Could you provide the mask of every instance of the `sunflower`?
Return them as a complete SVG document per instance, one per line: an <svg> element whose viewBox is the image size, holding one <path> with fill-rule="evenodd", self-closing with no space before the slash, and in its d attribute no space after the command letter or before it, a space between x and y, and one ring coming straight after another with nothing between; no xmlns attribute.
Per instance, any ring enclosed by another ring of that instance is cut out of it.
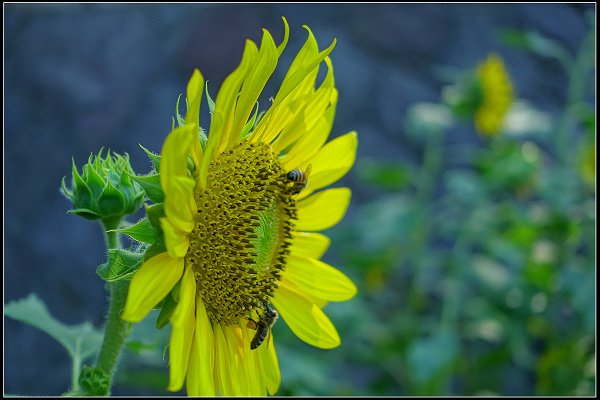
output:
<svg viewBox="0 0 600 400"><path fill-rule="evenodd" d="M510 76L507 71L502 58L495 54L491 54L477 67L476 76L478 80L480 92L480 103L475 111L474 120L477 131L485 135L495 135L500 131L503 125L504 118L514 100L513 89Z"/></svg>
<svg viewBox="0 0 600 400"><path fill-rule="evenodd" d="M332 66L328 56L336 43L321 51L308 26L308 38L293 60L269 109L259 118L252 111L288 40L289 28L284 18L285 32L283 41L278 47L269 32L264 29L260 47L247 39L240 65L225 79L216 97L207 139L199 125L199 111L204 85L203 77L198 70L194 71L187 87L187 112L181 124L170 132L163 145L160 162L160 184L164 193L164 217L160 219L166 251L148 258L132 278L122 318L132 322L140 321L161 302L174 298L176 305L169 319L172 327L169 349L170 377L169 390L178 391L186 383L188 395L274 395L281 382L275 346L270 328L279 314L299 339L319 348L333 348L341 344L339 334L322 309L329 301L346 301L355 295L356 287L345 274L319 260L331 242L320 231L335 225L345 214L351 195L349 188L321 189L342 177L353 166L357 144L356 132L350 132L326 143L333 123L337 99ZM318 69L324 65L327 71L321 82L317 84Z"/></svg>

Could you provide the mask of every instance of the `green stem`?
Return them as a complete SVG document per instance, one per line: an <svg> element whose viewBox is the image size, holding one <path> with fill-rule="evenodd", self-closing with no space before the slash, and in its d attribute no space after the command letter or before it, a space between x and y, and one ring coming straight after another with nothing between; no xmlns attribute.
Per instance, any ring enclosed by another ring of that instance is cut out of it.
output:
<svg viewBox="0 0 600 400"><path fill-rule="evenodd" d="M128 282L124 281L115 281L107 284L109 292L109 306L102 346L95 366L105 372L108 379L108 390L106 395L110 394L110 389L113 377L116 370L118 360L124 343L131 330L131 323L125 321L120 318L121 311L124 309L128 288ZM105 237L108 249L120 247L119 238L117 232L110 232L110 230L115 229L119 226L120 220L108 220L103 221L105 230Z"/></svg>

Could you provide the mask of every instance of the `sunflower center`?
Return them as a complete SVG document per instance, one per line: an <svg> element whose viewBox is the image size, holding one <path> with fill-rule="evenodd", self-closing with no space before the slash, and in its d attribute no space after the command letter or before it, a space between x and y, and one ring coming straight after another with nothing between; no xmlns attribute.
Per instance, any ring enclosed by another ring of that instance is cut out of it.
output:
<svg viewBox="0 0 600 400"><path fill-rule="evenodd" d="M189 234L190 246L184 262L193 267L199 294L203 299L209 318L215 323L226 325L238 323L241 317L248 315L254 310L262 309L277 288L289 249L293 221L296 217L296 207L284 170L267 144L253 144L243 142L230 150L218 156L210 165L206 188L195 198L198 210L193 231Z"/></svg>

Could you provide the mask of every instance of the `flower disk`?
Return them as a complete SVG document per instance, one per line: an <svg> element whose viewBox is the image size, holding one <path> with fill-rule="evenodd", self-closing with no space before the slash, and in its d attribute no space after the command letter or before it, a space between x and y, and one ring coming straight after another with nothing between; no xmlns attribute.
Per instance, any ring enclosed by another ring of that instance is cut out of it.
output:
<svg viewBox="0 0 600 400"><path fill-rule="evenodd" d="M296 210L295 201L291 196L284 171L268 146L243 142L212 162L206 188L198 194L196 201L198 209L194 228L190 235L190 247L185 258L186 264L193 268L199 294L204 301L207 313L212 322L230 326L253 309L261 309L273 294L286 262Z"/></svg>

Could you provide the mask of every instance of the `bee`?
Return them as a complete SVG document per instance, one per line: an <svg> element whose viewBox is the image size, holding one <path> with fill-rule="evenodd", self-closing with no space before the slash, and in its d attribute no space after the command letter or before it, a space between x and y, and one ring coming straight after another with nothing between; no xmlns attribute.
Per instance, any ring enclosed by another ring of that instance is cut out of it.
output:
<svg viewBox="0 0 600 400"><path fill-rule="evenodd" d="M255 321L249 317L247 327L251 329L255 329L256 333L251 341L250 348L253 350L259 347L267 337L270 333L271 329L277 320L279 316L278 312L272 307L268 304L265 304L266 307L262 316L259 316L259 320Z"/></svg>
<svg viewBox="0 0 600 400"><path fill-rule="evenodd" d="M299 169L295 169L287 173L286 178L289 182L293 182L293 186L291 188L291 194L297 194L301 192L306 186L308 182L308 177L311 171L312 166L313 165L309 164L304 172Z"/></svg>

